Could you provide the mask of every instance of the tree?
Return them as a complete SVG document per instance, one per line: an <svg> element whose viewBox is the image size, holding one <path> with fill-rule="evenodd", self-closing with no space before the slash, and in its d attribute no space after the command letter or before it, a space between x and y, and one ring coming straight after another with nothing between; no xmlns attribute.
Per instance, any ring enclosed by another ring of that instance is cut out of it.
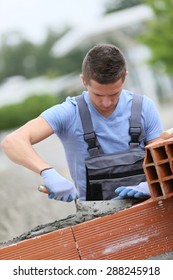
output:
<svg viewBox="0 0 173 280"><path fill-rule="evenodd" d="M105 5L105 10L104 14L106 14L114 12L141 4L145 4L149 6L153 10L154 16L152 20L146 23L140 36L137 36L137 41L144 44L148 46L151 51L151 57L148 61L152 67L154 67L157 71L161 70L161 72L167 72L167 74L173 74L173 63L172 65L173 57L172 47L173 43L172 29L173 23L173 0L128 0L130 1L122 0L108 0Z"/></svg>
<svg viewBox="0 0 173 280"><path fill-rule="evenodd" d="M144 30L143 34L139 37L139 41L147 45L151 50L151 57L149 63L158 70L161 69L163 72L163 68L168 74L173 74L173 63L172 65L173 57L173 53L172 49L173 43L172 29L173 23L173 0L144 0L145 4L149 5L152 9L154 13L154 18L150 21L146 23L146 27Z"/></svg>
<svg viewBox="0 0 173 280"><path fill-rule="evenodd" d="M20 75L27 77L25 78L30 78L41 75L45 75L50 67L51 64L52 70L56 71L52 65L55 59L50 55L50 50L55 41L60 37L60 34L56 34L49 30L46 38L44 42L40 44L34 44L17 34L20 39L21 40L17 40L17 43L12 43L10 38L14 36L14 33L8 33L4 35L1 41L0 54L0 78L1 82L4 78L11 76Z"/></svg>
<svg viewBox="0 0 173 280"><path fill-rule="evenodd" d="M7 77L18 75L21 75L27 78L31 78L43 75L43 76L56 77L67 74L73 72L79 73L81 70L81 65L83 58L84 54L84 50L78 48L72 51L66 55L62 57L53 57L51 54L51 50L54 44L57 40L61 38L68 29L60 33L56 33L50 30L48 30L47 36L44 42L40 44L34 44L21 37L18 33L19 40L14 44L9 43L9 39L12 34L6 34L1 42L0 51L0 83Z"/></svg>

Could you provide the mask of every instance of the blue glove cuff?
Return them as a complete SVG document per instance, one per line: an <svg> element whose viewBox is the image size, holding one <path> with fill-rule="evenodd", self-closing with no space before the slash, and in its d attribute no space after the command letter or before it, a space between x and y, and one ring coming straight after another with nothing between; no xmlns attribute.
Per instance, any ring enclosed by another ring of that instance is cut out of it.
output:
<svg viewBox="0 0 173 280"><path fill-rule="evenodd" d="M48 167L50 168L46 168L40 171L40 175L42 175L42 172L46 170L53 169L53 167Z"/></svg>

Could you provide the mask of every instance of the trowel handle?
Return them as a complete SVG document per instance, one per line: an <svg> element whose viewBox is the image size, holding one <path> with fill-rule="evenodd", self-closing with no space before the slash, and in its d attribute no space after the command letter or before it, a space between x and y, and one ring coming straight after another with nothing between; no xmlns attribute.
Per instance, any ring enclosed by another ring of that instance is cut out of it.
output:
<svg viewBox="0 0 173 280"><path fill-rule="evenodd" d="M173 128L172 128L170 129L169 129L161 133L160 136L162 139L167 139L171 137L173 137Z"/></svg>
<svg viewBox="0 0 173 280"><path fill-rule="evenodd" d="M39 191L45 193L46 194L50 194L50 193L46 187L42 185L41 184L38 188Z"/></svg>
<svg viewBox="0 0 173 280"><path fill-rule="evenodd" d="M47 186L40 185L38 188L39 191L46 194L50 194L50 193L46 187ZM75 205L77 205L77 199L74 199Z"/></svg>

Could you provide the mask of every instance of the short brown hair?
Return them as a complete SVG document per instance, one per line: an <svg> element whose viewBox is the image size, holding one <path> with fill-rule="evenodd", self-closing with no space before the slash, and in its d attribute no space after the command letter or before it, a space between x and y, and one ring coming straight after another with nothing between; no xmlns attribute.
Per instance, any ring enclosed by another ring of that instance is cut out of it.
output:
<svg viewBox="0 0 173 280"><path fill-rule="evenodd" d="M106 84L115 82L121 78L124 81L126 74L127 69L126 68L126 61L124 56L120 50L116 46L109 44L99 44L88 51L83 61L82 68L82 73L87 84L89 84L91 79L95 80L96 81L101 84Z"/></svg>

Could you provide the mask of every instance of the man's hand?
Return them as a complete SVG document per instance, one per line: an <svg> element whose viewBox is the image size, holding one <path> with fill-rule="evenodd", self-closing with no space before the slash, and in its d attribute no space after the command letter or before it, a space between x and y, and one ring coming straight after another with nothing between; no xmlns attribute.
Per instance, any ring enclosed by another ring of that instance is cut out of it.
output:
<svg viewBox="0 0 173 280"><path fill-rule="evenodd" d="M123 186L119 187L115 190L115 194L119 195L118 196L112 199L114 200L130 198L146 199L150 197L150 193L147 182L142 182L138 185L125 187Z"/></svg>
<svg viewBox="0 0 173 280"><path fill-rule="evenodd" d="M53 168L51 168L49 169L44 170L41 172L41 176L43 179L43 185L45 185L48 190L50 194L47 196L51 199L54 199L63 201L70 202L78 197L77 191L73 183L62 176Z"/></svg>

